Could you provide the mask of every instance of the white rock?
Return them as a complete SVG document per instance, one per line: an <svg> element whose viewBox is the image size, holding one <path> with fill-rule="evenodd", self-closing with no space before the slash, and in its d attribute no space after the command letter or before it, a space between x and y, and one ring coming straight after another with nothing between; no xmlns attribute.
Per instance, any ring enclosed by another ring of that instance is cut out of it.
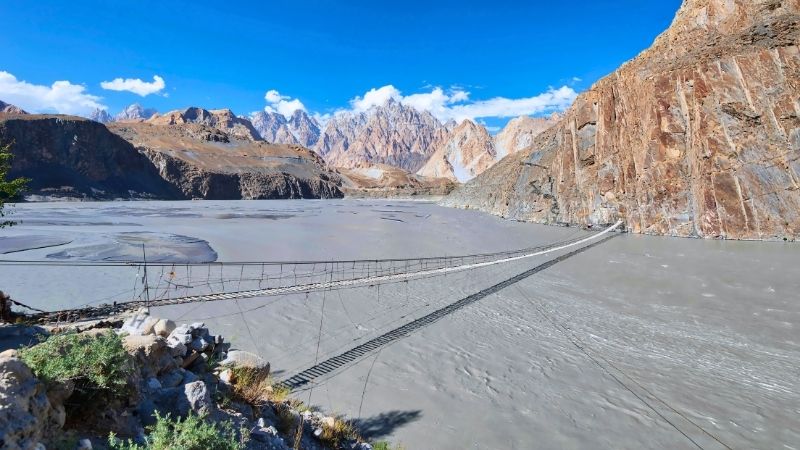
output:
<svg viewBox="0 0 800 450"><path fill-rule="evenodd" d="M78 443L76 450L92 450L92 444L90 440L88 439L81 439Z"/></svg>
<svg viewBox="0 0 800 450"><path fill-rule="evenodd" d="M270 365L267 361L255 354L240 350L230 350L227 354L225 359L219 363L223 366L243 367L269 371L270 369Z"/></svg>
<svg viewBox="0 0 800 450"><path fill-rule="evenodd" d="M158 320L158 319L152 317L148 314L140 311L136 314L125 321L119 331L119 333L124 333L133 336L140 336L152 333L153 327Z"/></svg>
<svg viewBox="0 0 800 450"><path fill-rule="evenodd" d="M182 357L186 355L187 349L186 344L175 339L171 339L166 342L169 348L172 356L177 356Z"/></svg>
<svg viewBox="0 0 800 450"><path fill-rule="evenodd" d="M319 420L323 425L329 428L333 428L335 425L336 421L334 417L328 416L327 417L323 417Z"/></svg>
<svg viewBox="0 0 800 450"><path fill-rule="evenodd" d="M166 319L161 319L154 325L153 329L154 333L163 337L168 337L172 331L176 330L176 325L173 321Z"/></svg>
<svg viewBox="0 0 800 450"><path fill-rule="evenodd" d="M227 384L231 384L232 382L233 372L229 369L227 369L222 371L219 375L219 380ZM264 419L259 419L262 420ZM262 426L264 425L259 425Z"/></svg>

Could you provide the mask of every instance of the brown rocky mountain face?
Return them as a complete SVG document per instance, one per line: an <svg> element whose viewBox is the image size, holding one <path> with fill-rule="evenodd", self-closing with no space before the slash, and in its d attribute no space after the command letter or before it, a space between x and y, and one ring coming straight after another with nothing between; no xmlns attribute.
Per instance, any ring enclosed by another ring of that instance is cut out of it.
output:
<svg viewBox="0 0 800 450"><path fill-rule="evenodd" d="M534 138L554 125L563 117L559 113L554 113L548 117L539 117L521 116L510 120L506 126L495 136L495 143L496 159L501 159L506 156L527 148L532 145Z"/></svg>
<svg viewBox="0 0 800 450"><path fill-rule="evenodd" d="M150 118L146 122L156 125L169 125L202 124L234 137L255 141L260 141L262 138L249 120L238 117L229 109L207 110L196 107L190 107L184 110L168 112L162 115L157 114Z"/></svg>
<svg viewBox="0 0 800 450"><path fill-rule="evenodd" d="M445 140L441 142L423 167L419 170L418 174L427 177L441 177L464 183L486 170L494 164L496 155L492 138L484 127L470 120L465 120L450 132Z"/></svg>
<svg viewBox="0 0 800 450"><path fill-rule="evenodd" d="M390 99L385 105L374 107L364 113L340 113L329 121L314 149L332 165L337 167L354 168L364 164L384 164L398 167L413 173L420 169L428 159L436 146L446 137L446 130L440 122L427 111L421 112Z"/></svg>
<svg viewBox="0 0 800 450"><path fill-rule="evenodd" d="M0 144L11 144L13 157L9 178L24 177L31 179L26 194L48 197L65 197L103 199L130 198L180 198L180 192L160 177L157 168L127 141L112 133L102 124L78 117L55 115L22 115L0 114Z"/></svg>
<svg viewBox="0 0 800 450"><path fill-rule="evenodd" d="M98 199L135 198L180 199L200 198L209 199L333 198L342 196L340 176L327 168L323 160L312 151L298 146L276 145L254 140L240 128L235 116L226 112L202 110L197 112L204 120L187 121L188 113L168 124L145 122L116 122L106 125L79 117L59 115L27 115L0 113L0 145L11 143L14 157L9 175L13 177L23 176L31 179L27 196L68 197ZM223 128L211 127L208 123L213 123ZM236 135L223 130L232 130Z"/></svg>
<svg viewBox="0 0 800 450"><path fill-rule="evenodd" d="M655 40L653 46L581 95L559 123L537 137L531 148L506 158L447 198L444 204L485 210L510 218L546 223L607 224L621 218L633 232L714 238L759 239L794 239L800 237L800 51L799 46L800 0L685 0L670 28Z"/></svg>
<svg viewBox="0 0 800 450"><path fill-rule="evenodd" d="M188 198L219 199L329 198L335 198L343 195L339 188L341 181L337 174L328 170L323 160L313 152L303 147L283 144L278 145L251 139L249 135L241 136L227 133L222 130L236 128L225 122L216 121L225 128L221 129L207 125L205 120L180 124L162 125L155 123L115 123L109 125L109 129L131 143L154 163L162 177L176 187Z"/></svg>

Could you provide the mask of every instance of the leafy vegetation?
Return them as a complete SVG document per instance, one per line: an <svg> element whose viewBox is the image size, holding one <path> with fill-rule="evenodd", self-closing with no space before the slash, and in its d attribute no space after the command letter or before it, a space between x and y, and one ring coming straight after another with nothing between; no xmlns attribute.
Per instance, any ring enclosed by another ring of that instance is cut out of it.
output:
<svg viewBox="0 0 800 450"><path fill-rule="evenodd" d="M120 441L112 433L109 437L109 447L114 450L205 450L209 449L220 450L239 450L245 448L245 442L237 437L230 422L219 424L213 423L200 416L190 414L185 420L173 419L168 415L162 416L156 412L156 424L148 428L147 444L143 446L130 441ZM246 432L239 433L244 436Z"/></svg>
<svg viewBox="0 0 800 450"><path fill-rule="evenodd" d="M406 449L402 445L398 445L393 447L388 441L379 441L372 443L372 446L373 450L404 450Z"/></svg>
<svg viewBox="0 0 800 450"><path fill-rule="evenodd" d="M128 379L133 370L133 364L123 347L121 338L115 332L110 331L95 335L72 333L66 333L52 336L37 345L20 350L19 355L37 377L49 384L68 382L75 382L75 392L85 398L100 395L109 398L123 398L128 392Z"/></svg>
<svg viewBox="0 0 800 450"><path fill-rule="evenodd" d="M0 228L13 225L15 222L1 219L7 214L4 210L5 203L18 197L23 190L28 181L27 179L19 178L8 181L7 175L11 167L11 160L12 156L9 145L0 146Z"/></svg>

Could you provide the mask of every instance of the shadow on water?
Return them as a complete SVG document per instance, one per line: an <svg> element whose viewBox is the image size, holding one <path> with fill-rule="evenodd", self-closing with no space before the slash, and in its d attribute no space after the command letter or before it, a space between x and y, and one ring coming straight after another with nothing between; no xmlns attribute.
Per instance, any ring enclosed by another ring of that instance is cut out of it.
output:
<svg viewBox="0 0 800 450"><path fill-rule="evenodd" d="M375 416L353 420L352 423L359 432L363 438L370 440L380 439L388 436L398 429L410 423L419 419L422 415L420 410L414 410L410 411L392 411L381 413Z"/></svg>

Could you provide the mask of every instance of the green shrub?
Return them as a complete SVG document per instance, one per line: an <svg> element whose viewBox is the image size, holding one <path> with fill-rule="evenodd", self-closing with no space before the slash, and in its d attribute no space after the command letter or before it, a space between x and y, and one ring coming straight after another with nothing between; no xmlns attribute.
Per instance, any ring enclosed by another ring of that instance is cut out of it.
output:
<svg viewBox="0 0 800 450"><path fill-rule="evenodd" d="M86 397L104 395L113 398L123 398L128 392L128 379L133 369L131 358L123 348L121 339L115 332L109 331L102 334L94 335L71 333L54 335L34 346L20 350L20 357L29 366L36 376L48 384L74 381L76 393Z"/></svg>
<svg viewBox="0 0 800 450"><path fill-rule="evenodd" d="M238 440L230 422L225 422L218 425L208 421L205 418L190 414L184 421L171 419L169 415L161 416L156 411L156 425L147 428L150 432L147 438L147 444L143 446L137 445L131 441L123 442L116 438L112 433L109 437L109 447L114 450L237 450L246 448L244 442Z"/></svg>
<svg viewBox="0 0 800 450"><path fill-rule="evenodd" d="M19 178L12 180L7 180L7 174L11 168L10 162L12 157L10 149L10 145L0 145L0 228L7 226L14 225L14 222L1 219L7 214L4 211L5 203L18 197L24 189L28 181L27 179Z"/></svg>
<svg viewBox="0 0 800 450"><path fill-rule="evenodd" d="M387 441L379 441L372 443L372 446L373 450L403 450L406 448L401 445L398 445L394 447Z"/></svg>

